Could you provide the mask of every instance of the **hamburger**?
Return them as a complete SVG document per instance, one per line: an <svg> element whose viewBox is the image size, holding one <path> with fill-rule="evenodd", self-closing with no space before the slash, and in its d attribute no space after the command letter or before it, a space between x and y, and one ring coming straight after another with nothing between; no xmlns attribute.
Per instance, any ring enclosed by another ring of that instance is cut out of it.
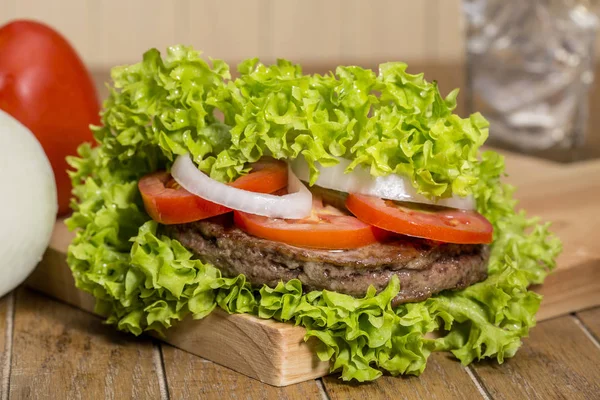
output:
<svg viewBox="0 0 600 400"><path fill-rule="evenodd" d="M81 145L78 157L69 159L74 190L73 214L66 224L77 232L67 255L77 286L97 297L96 310L117 328L138 335L146 331L163 332L185 317L202 318L218 307L230 313L245 313L300 325L319 342L317 353L345 380L372 381L383 373L420 375L432 351L449 351L464 364L484 358L504 359L513 356L534 324L541 297L527 288L542 281L553 268L561 245L545 226L515 210L513 188L501 182L504 169L503 157L492 151L479 151L488 135L488 123L478 112L464 119L453 113L458 90L442 98L436 83L406 72L407 64L396 62L380 64L378 73L355 66L340 67L326 75L303 74L300 66L282 59L268 66L253 58L240 63L234 80L227 64L219 60L205 61L198 52L186 46L173 46L163 58L155 48L145 53L140 63L111 70L113 84L101 114L103 124L92 128L98 145Z"/></svg>

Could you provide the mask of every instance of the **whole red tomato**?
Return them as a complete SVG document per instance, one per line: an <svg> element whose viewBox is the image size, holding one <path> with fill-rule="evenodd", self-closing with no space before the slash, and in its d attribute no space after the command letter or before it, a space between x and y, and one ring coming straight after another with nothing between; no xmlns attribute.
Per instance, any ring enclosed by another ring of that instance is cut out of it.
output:
<svg viewBox="0 0 600 400"><path fill-rule="evenodd" d="M63 36L48 26L34 21L19 20L0 27L0 108L6 111L30 129L40 142L48 157L53 168L58 190L59 214L67 212L71 189L71 183L66 171L68 167L65 157L76 153L78 145L86 141L93 142L93 137L89 129L89 124L99 124L99 104L94 84L88 71L75 51Z"/></svg>

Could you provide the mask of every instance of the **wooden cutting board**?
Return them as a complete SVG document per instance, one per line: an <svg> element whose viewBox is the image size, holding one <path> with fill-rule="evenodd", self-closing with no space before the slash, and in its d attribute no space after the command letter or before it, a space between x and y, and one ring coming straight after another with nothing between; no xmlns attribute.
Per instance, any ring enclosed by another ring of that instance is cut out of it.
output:
<svg viewBox="0 0 600 400"><path fill-rule="evenodd" d="M600 305L600 247L596 239L600 225L600 160L568 165L551 163L507 153L507 181L520 187L516 194L522 208L527 209L530 215L539 215L542 220L553 222L552 230L563 240L564 250L559 258L557 270L547 279L545 285L533 289L545 296L537 320L542 320L590 307ZM187 319L169 330L164 340L172 345L225 366L266 383L277 386L283 386L327 375L329 370L329 364L318 359L314 353L313 341L304 342L304 328L246 315L229 315L218 309L202 320ZM94 301L91 296L76 289L66 261L66 249L72 237L62 222L58 220L49 248L39 266L27 281L29 286L85 310L93 312Z"/></svg>

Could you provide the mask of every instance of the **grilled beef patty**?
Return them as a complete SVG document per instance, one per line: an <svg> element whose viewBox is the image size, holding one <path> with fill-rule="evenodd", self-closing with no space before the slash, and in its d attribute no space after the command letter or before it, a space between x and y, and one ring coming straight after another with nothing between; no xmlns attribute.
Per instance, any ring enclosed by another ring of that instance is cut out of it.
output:
<svg viewBox="0 0 600 400"><path fill-rule="evenodd" d="M212 264L221 270L224 276L235 276L243 273L252 284L275 287L278 282L298 278L306 290L325 289L355 296L363 296L371 284L379 291L385 288L392 275L400 277L401 289L393 301L394 305L407 302L421 301L442 290L463 288L485 279L487 275L488 246L447 244L400 235L383 243L376 243L356 249L346 250L325 250L301 248L252 236L233 225L230 217L224 216L187 224L166 226L167 234L180 242L201 260Z"/></svg>

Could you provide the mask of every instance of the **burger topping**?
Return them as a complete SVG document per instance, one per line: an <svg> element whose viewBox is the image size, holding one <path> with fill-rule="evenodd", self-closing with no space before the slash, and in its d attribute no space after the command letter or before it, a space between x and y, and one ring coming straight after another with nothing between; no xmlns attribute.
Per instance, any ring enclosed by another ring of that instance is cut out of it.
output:
<svg viewBox="0 0 600 400"><path fill-rule="evenodd" d="M156 221L165 224L175 224L197 221L235 210L235 223L246 232L255 236L306 248L339 249L358 248L375 242L393 233L450 243L467 244L492 243L493 226L477 212L426 204L388 200L356 193L348 195L343 206L323 205L322 196L314 197L290 170L286 168L285 163L268 158L253 164L251 173L240 177L230 184L223 184L212 179L196 168L189 156L179 156L172 168L173 179L165 172L151 174L140 180L139 186L148 214ZM349 177L350 188L357 188L356 179ZM318 193L336 192L320 187ZM305 203L310 200L312 206L305 212ZM297 191L291 194L286 193L290 188ZM320 173L330 179L332 175Z"/></svg>
<svg viewBox="0 0 600 400"><path fill-rule="evenodd" d="M161 171L142 177L138 185L146 210L152 219L163 224L175 224L191 222L230 212L231 209L195 195L179 185L166 171ZM264 158L260 161L252 164L250 173L240 177L228 185L232 187L244 191L260 193L273 193L287 186L287 169L285 163L268 158Z"/></svg>
<svg viewBox="0 0 600 400"><path fill-rule="evenodd" d="M172 177L184 188L190 192L204 199L232 209L268 217L300 219L310 215L312 207L312 196L310 192L292 171L288 171L287 194L280 196L251 192L247 190L239 189L212 179L199 170L188 155L180 155L172 166Z"/></svg>
<svg viewBox="0 0 600 400"><path fill-rule="evenodd" d="M311 215L307 218L296 220L269 218L237 211L234 212L234 221L239 228L251 235L296 246L308 248L333 249L348 249L357 248L371 244L390 235L385 231L365 223L331 206L324 206L320 199L314 199Z"/></svg>
<svg viewBox="0 0 600 400"><path fill-rule="evenodd" d="M205 200L192 194L174 182L169 173L165 171L161 171L145 176L139 181L138 185L144 204L146 211L153 220L166 225L191 222L218 215L229 212L230 209Z"/></svg>
<svg viewBox="0 0 600 400"><path fill-rule="evenodd" d="M413 203L404 203L351 193L346 200L346 206L357 218L364 222L392 232L444 242L465 244L492 243L493 227L487 219L475 211L468 211L436 206L429 206Z"/></svg>
<svg viewBox="0 0 600 400"><path fill-rule="evenodd" d="M472 195L465 196L453 195L447 198L435 197L430 198L418 192L407 176L396 174L391 174L384 176L372 176L367 168L360 166L353 167L353 161L343 158L337 158L338 164L325 168L319 167L318 178L310 183L326 188L348 193L356 193L393 200L429 204L468 210L475 210L475 202ZM308 164L301 158L297 158L291 164L292 169L301 180L307 181L311 178Z"/></svg>

